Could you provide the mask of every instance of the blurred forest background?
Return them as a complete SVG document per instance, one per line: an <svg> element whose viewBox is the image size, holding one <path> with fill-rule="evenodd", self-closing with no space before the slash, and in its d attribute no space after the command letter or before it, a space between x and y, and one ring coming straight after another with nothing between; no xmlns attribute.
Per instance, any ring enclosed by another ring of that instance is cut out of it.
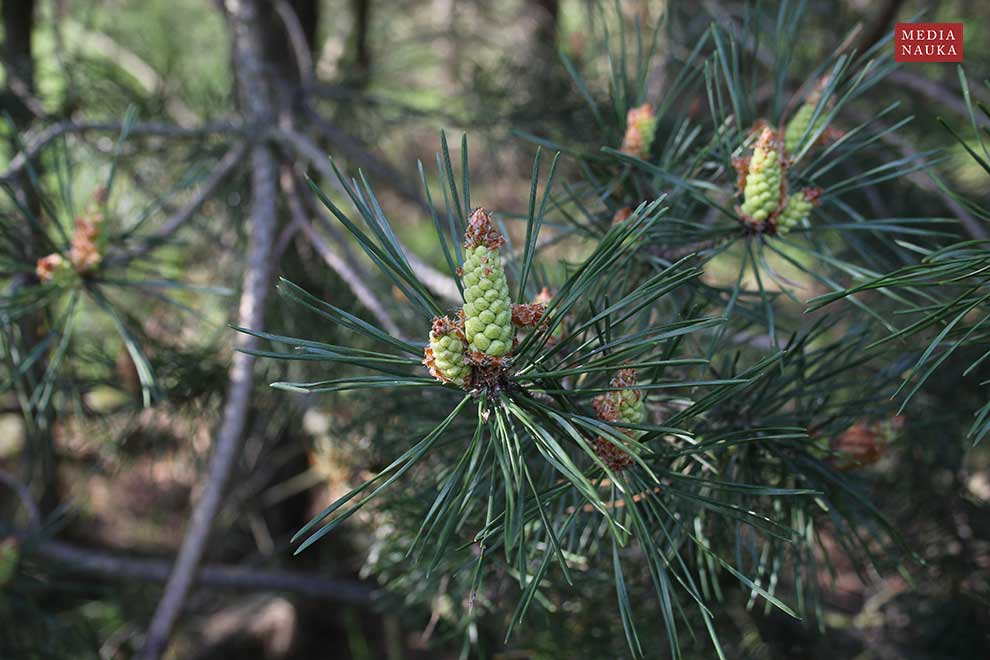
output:
<svg viewBox="0 0 990 660"><path fill-rule="evenodd" d="M574 145L595 130L584 100L557 52L583 70L594 95L608 89L601 27L663 24L654 61L647 73L648 98L661 101L670 82L665 63L684 60L712 21L743 34L746 2L620 0L615 6L584 0L3 0L0 171L5 189L3 283L8 307L31 279L14 266L44 254L43 233L22 218L84 217L99 205L109 176L113 214L127 219L126 248L112 252L120 271L72 310L72 333L52 333L66 317L34 311L5 326L0 396L0 658L168 657L173 658L458 658L460 602L403 581L402 562L381 558L400 521L369 508L308 552L293 557L289 538L318 511L392 459L375 451L380 434L404 432L402 412L373 393L300 396L272 390L267 383L299 378L301 366L234 353L253 341L230 330L228 323L337 343L347 334L299 314L271 291L282 275L323 299L397 332L408 315L399 296L306 187L305 172L332 191L328 154L346 173L367 175L421 279L441 298L458 298L438 248L416 161L433 182L442 128L453 143L470 134L471 198L506 215L526 214L535 134ZM990 655L990 445L962 439L971 415L983 402L979 374L935 373L905 413L895 447L859 475L872 499L903 535L912 553L901 571L860 570L835 547L835 575L821 570L822 604L817 623L801 623L747 604L747 593L727 592L717 622L729 658L976 658ZM915 117L881 142L895 158L929 158L931 166L865 190L864 201L878 217L956 218L959 238L986 238L986 228L947 189L990 205L985 174L935 118L965 131L971 122L953 64L901 66L837 115L836 127L856 125L896 99L900 116ZM849 34L863 50L890 36L895 20L965 21L965 66L978 98L990 97L982 81L990 72L990 4L977 0L809 0L791 51L794 76L813 70ZM535 616L502 645L503 628L484 629L496 658L623 658L625 645L608 586L580 597L608 606ZM693 116L708 111L703 85L675 100L680 112ZM163 586L178 555L186 581ZM735 277L732 263L707 274L716 281ZM579 167L563 160L560 177L575 178ZM35 351L18 355L23 337L35 337ZM34 189L33 180L59 200L54 207ZM581 244L557 248L565 257L585 249ZM790 94L807 81L783 80ZM702 644L689 657L712 657ZM660 644L647 657L668 657ZM781 298L799 316L803 305Z"/></svg>

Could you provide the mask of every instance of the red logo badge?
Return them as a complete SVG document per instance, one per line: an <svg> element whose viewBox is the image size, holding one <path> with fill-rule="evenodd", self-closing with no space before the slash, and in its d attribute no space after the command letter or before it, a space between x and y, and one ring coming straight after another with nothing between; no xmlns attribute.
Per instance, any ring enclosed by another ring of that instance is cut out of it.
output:
<svg viewBox="0 0 990 660"><path fill-rule="evenodd" d="M895 61L902 62L963 62L963 23L895 23Z"/></svg>

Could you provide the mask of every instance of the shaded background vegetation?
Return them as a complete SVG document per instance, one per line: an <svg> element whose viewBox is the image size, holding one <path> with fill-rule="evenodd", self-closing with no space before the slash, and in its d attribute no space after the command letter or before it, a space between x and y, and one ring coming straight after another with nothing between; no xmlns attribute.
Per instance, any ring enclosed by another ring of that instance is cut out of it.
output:
<svg viewBox="0 0 990 660"><path fill-rule="evenodd" d="M0 159L12 197L50 223L51 215L16 155L25 149L61 213L86 206L118 153L113 198L116 216L148 218L135 279L158 283L118 287L107 293L114 315L94 304L80 307L66 351L44 344L45 359L14 370L12 353L47 336L58 315L31 312L7 332L0 416L1 538L31 524L32 505L45 533L24 544L16 579L0 588L0 657L129 657L143 646L167 577L198 501L223 494L205 550L206 569L180 605L167 657L457 658L460 604L407 575L388 538L413 533L400 497L388 510L363 511L329 542L293 558L288 538L316 512L391 459L375 448L415 434L404 418L427 395L290 397L266 387L271 381L319 379L318 369L233 356L237 339L227 323L252 326L333 343L353 340L264 293L280 274L339 307L402 325L410 310L303 187L303 171L327 183L326 153L351 172L363 167L424 280L441 296L451 293L414 163L421 159L432 181L441 128L472 136L472 198L508 216L526 214L533 144L520 135L537 135L572 145L595 131L593 119L557 54L563 50L585 73L595 94L605 97L607 69L599 40L602 25L664 24L657 61L682 61L713 20L741 31L744 3L621 1L616 12L582 0L488 2L468 0L228 0L2 0L4 137ZM990 453L963 440L970 417L985 399L979 372L960 380L949 363L911 402L896 440L880 461L857 475L913 551L900 571L859 570L835 547L835 575L822 571L823 608L816 622L801 623L747 605L747 593L729 591L718 624L731 658L975 658L990 652ZM988 204L983 172L935 121L936 114L963 128L969 121L955 69L948 65L906 65L837 116L837 127L856 125L895 99L914 120L882 142L895 158L930 158L932 167L863 190L859 201L877 217L956 217L959 237L985 238L987 228L940 185ZM984 2L810 1L792 45L791 94L850 31L863 49L889 36L894 21L917 17L966 22L966 69L974 81L990 72L990 41L982 32L990 12ZM498 621L482 631L498 658L624 657L625 645L608 580L559 597L559 611L535 613L506 645ZM28 261L41 254L42 230L24 225L13 202L3 202L5 238ZM27 416L15 380L51 384L52 406ZM227 445L232 468L228 483L210 481L210 456ZM662 99L670 77L659 63L648 72L649 98ZM675 102L681 114L706 113L703 89ZM738 253L705 274L716 285L736 275ZM155 405L144 407L143 362L155 373ZM13 256L2 264L8 294L22 286ZM390 593L374 595L370 565ZM242 146L275 125L279 136ZM137 355L127 347L120 326L143 348ZM134 118L128 139L117 142L129 112ZM561 177L578 177L577 166L564 160ZM960 353L951 359L967 366L976 356ZM581 245L561 248L563 257L581 253ZM410 494L409 512L424 504ZM57 380L45 369L58 360ZM255 36L237 36L247 23Z"/></svg>

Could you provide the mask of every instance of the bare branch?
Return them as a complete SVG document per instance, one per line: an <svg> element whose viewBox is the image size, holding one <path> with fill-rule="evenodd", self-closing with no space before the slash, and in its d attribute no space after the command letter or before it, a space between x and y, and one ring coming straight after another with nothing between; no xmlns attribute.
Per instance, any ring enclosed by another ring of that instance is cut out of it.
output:
<svg viewBox="0 0 990 660"><path fill-rule="evenodd" d="M78 547L61 541L37 538L37 534L42 531L42 520L38 506L24 482L0 469L0 483L11 489L21 502L28 515L27 528L18 537L31 537L30 551L50 561L66 565L70 570L118 580L137 580L166 582L172 570L172 562L168 560L121 556L101 550ZM264 569L246 566L213 564L204 566L199 572L197 582L206 585L243 589L287 591L315 598L360 605L370 604L375 592L371 586L353 580L329 578L319 575Z"/></svg>
<svg viewBox="0 0 990 660"><path fill-rule="evenodd" d="M314 142L307 136L286 126L280 126L274 135L281 144L310 164L331 183L340 186L326 156ZM403 245L403 250L412 269L418 278L431 290L449 302L461 302L460 292L452 278L425 263ZM390 182L403 196L429 210L429 205L417 194L409 192L407 186L401 183L401 177L393 169L365 151L365 161L376 164L377 171L383 174L383 179Z"/></svg>
<svg viewBox="0 0 990 660"><path fill-rule="evenodd" d="M200 118L182 99L173 94L166 94L168 87L165 80L155 69L136 53L126 48L105 33L88 30L79 24L76 29L66 34L78 34L78 45L86 50L107 60L131 76L148 94L165 94L165 110L178 125L184 128L192 128L200 123Z"/></svg>
<svg viewBox="0 0 990 660"><path fill-rule="evenodd" d="M983 223L974 217L950 194L945 191L942 186L937 185L929 171L912 171L905 176L906 180L921 189L939 195L952 212L956 214L967 233L973 238L982 239L987 237L987 231ZM923 164L922 157L910 142L898 133L887 131L880 137L880 141L896 148L914 164ZM858 121L865 122L874 119L865 112L855 109L849 109L850 114Z"/></svg>
<svg viewBox="0 0 990 660"><path fill-rule="evenodd" d="M275 0L274 7L286 30L293 51L301 82L304 87L312 83L314 67L312 57L305 33L296 13L286 0Z"/></svg>
<svg viewBox="0 0 990 660"><path fill-rule="evenodd" d="M119 121L104 122L99 121L73 122L69 121L53 124L43 129L35 136L24 138L25 148L12 159L8 167L0 176L0 184L10 181L24 169L28 160L33 159L49 144L60 137L67 134L102 133L119 133L123 127L123 123ZM225 121L208 123L197 127L185 128L170 124L150 122L133 124L130 129L130 136L145 136L196 139L213 134L250 134L252 127Z"/></svg>
<svg viewBox="0 0 990 660"><path fill-rule="evenodd" d="M151 660L161 657L196 577L216 515L221 507L225 490L239 451L253 387L254 356L242 351L257 345L256 337L240 334L230 370L228 395L202 495L195 507L174 567L153 618L140 657ZM238 318L240 327L262 330L265 305L270 289L271 261L276 221L276 164L272 148L266 143L258 143L251 149L252 179L251 247L243 283ZM264 77L256 3L244 0L227 0L226 4L234 40L235 59L243 104L248 115L256 122L264 122L274 116Z"/></svg>
<svg viewBox="0 0 990 660"><path fill-rule="evenodd" d="M241 162L247 150L247 145L243 143L234 146L225 154L188 204L169 217L155 232L145 238L143 243L110 257L107 261L112 264L125 263L148 252L168 238L195 215L199 210L213 195L219 187Z"/></svg>
<svg viewBox="0 0 990 660"><path fill-rule="evenodd" d="M368 278L366 274L357 272L354 267L332 249L321 235L313 227L308 219L291 172L285 167L281 181L283 191L286 196L293 223L301 230L329 267L339 274L341 279L351 290L360 303L374 316L385 330L394 336L399 336L400 332L399 328L366 284Z"/></svg>
<svg viewBox="0 0 990 660"><path fill-rule="evenodd" d="M965 118L969 118L969 111L962 97L962 93L947 88L937 81L928 79L904 69L894 70L889 75L890 81L924 95L957 114ZM981 85L974 85L970 91L974 97L985 103L990 103L990 96ZM985 125L988 121L976 112L975 117L977 122Z"/></svg>
<svg viewBox="0 0 990 660"><path fill-rule="evenodd" d="M359 605L371 604L375 591L370 586L353 580L329 578L322 575L216 564L208 564L199 569L197 580L199 584L240 589L287 591L313 598ZM47 540L32 546L34 552L48 560L66 565L71 570L117 580L138 580L165 583L173 569L172 562L164 560L125 557L102 551L82 548L64 542Z"/></svg>

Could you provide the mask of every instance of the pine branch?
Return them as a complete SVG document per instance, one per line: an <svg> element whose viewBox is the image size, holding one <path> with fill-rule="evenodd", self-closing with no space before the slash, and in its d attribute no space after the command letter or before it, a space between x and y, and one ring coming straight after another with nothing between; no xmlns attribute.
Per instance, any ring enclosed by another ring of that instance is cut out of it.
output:
<svg viewBox="0 0 990 660"><path fill-rule="evenodd" d="M329 267L335 271L354 294L357 299L378 321L386 331L395 336L400 335L400 331L395 322L381 304L378 298L365 283L368 279L366 273L360 273L342 256L333 250L326 241L314 228L306 216L305 208L291 172L283 168L283 174L281 178L282 189L286 196L293 224L301 230Z"/></svg>
<svg viewBox="0 0 990 660"><path fill-rule="evenodd" d="M358 605L367 605L371 603L375 592L373 587L352 580L329 578L323 575L218 564L207 564L198 569L195 584L237 589L285 591L316 599ZM46 540L33 545L33 551L46 560L62 564L72 571L123 581L134 580L157 582L166 582L174 571L174 564L167 560L145 559L122 556L103 551L80 547L60 541Z"/></svg>
<svg viewBox="0 0 990 660"><path fill-rule="evenodd" d="M67 134L108 133L120 134L124 122L86 121L80 122L68 121L53 124L41 130L24 148L12 158L7 168L0 176L0 183L10 183L27 168L29 162L37 157L43 149L57 139ZM135 136L161 137L181 139L199 139L209 135L246 136L256 131L254 127L231 121L209 122L200 126L188 128L160 122L138 122L130 125L129 134Z"/></svg>
<svg viewBox="0 0 990 660"><path fill-rule="evenodd" d="M144 238L144 243L107 258L107 264L124 264L149 252L170 237L187 222L194 217L200 209L216 192L219 187L239 167L248 148L247 143L239 143L231 147L215 166L209 177L205 180L189 203L168 218L150 235Z"/></svg>
<svg viewBox="0 0 990 660"><path fill-rule="evenodd" d="M285 126L280 126L275 132L274 137L291 151L314 167L322 176L335 185L337 180L329 161L323 151L305 134ZM403 250L410 266L427 287L451 303L460 301L460 293L453 279L425 263L403 245ZM384 171L392 174L384 181L393 186L407 198L424 207L429 208L420 195L409 192L406 186L400 183L401 178L389 167ZM378 163L369 153L367 157ZM379 171L384 167L379 163Z"/></svg>
<svg viewBox="0 0 990 660"><path fill-rule="evenodd" d="M4 470L0 470L0 483L13 491L28 515L27 529L22 533L15 533L15 537L29 539L31 553L51 562L65 565L69 570L117 580L167 581L174 567L170 560L123 556L97 549L85 548L61 541L39 537L43 532L40 510L28 488L24 483ZM368 585L352 580L329 578L322 575L219 564L208 564L200 569L196 580L197 584L239 589L286 591L317 599L359 605L371 604L375 590Z"/></svg>
<svg viewBox="0 0 990 660"><path fill-rule="evenodd" d="M146 660L154 660L162 655L194 581L239 450L253 387L254 356L244 351L254 347L257 340L247 334L239 338L230 370L228 396L209 467L203 495L195 507L175 565L153 618L140 656ZM271 259L276 221L276 166L274 153L269 145L260 142L252 148L252 199L250 255L244 277L238 317L239 326L261 330L263 324L264 310L270 288ZM256 122L262 122L274 115L265 81L257 12L257 7L253 2L229 0L226 4L235 44L235 58L244 106L249 116Z"/></svg>

